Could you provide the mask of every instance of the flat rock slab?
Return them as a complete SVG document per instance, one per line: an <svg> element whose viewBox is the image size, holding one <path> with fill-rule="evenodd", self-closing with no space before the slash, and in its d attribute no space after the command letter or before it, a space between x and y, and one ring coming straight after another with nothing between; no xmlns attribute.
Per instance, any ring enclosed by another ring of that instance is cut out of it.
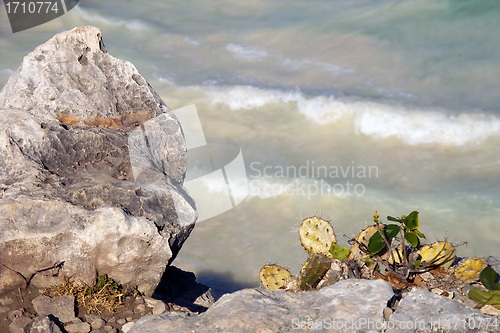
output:
<svg viewBox="0 0 500 333"><path fill-rule="evenodd" d="M384 322L383 311L387 304L394 294L390 284L381 280L358 280L352 279L341 281L329 287L316 291L297 293L281 291L271 291L260 288L256 289L247 289L223 296L211 307L204 313L198 316L189 316L178 313L168 313L157 316L150 316L140 319L130 328L129 333L178 332L253 332L284 332L319 331L337 332L356 331L356 326L364 332L378 332L378 327L383 327Z"/></svg>
<svg viewBox="0 0 500 333"><path fill-rule="evenodd" d="M44 295L40 295L32 301L33 306L39 317L40 316L47 316L51 315L56 318L63 323L67 323L75 319L75 296L64 296L52 298Z"/></svg>

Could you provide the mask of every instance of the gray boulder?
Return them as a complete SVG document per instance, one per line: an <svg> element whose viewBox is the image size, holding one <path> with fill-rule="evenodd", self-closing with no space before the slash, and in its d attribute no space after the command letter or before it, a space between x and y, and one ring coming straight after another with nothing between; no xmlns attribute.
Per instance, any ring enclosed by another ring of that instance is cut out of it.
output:
<svg viewBox="0 0 500 333"><path fill-rule="evenodd" d="M323 288L317 291L298 293L279 291L271 291L260 288L256 289L247 289L223 296L205 312L198 316L188 316L184 313L172 312L155 316L148 316L140 319L129 329L129 333L192 332L229 332L233 333L248 332L294 332L311 331L346 332L350 331L379 332L384 323L383 312L388 302L393 296L393 291L390 284L381 280L358 280L353 279L341 281L331 286Z"/></svg>
<svg viewBox="0 0 500 333"><path fill-rule="evenodd" d="M491 332L500 332L498 317L490 316L456 301L433 293L425 289L419 288L413 288L401 301L387 324L387 332L390 333L414 331L421 332L468 332L472 331Z"/></svg>
<svg viewBox="0 0 500 333"><path fill-rule="evenodd" d="M183 132L175 116L131 63L113 57L106 52L98 27L81 27L58 34L26 56L16 74L11 77L0 93L0 208L0 294L8 289L29 283L42 287L55 283L64 275L92 285L97 275L106 274L119 282L137 286L141 292L151 296L166 266L172 262L194 226L197 216L194 203L182 186L185 177L187 152Z"/></svg>

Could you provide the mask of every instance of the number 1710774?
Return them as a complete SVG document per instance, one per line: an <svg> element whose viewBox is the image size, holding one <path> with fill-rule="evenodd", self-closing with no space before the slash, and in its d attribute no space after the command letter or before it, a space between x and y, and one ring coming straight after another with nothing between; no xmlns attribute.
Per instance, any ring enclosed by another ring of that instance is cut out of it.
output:
<svg viewBox="0 0 500 333"><path fill-rule="evenodd" d="M8 14L42 14L57 13L59 12L58 3L57 1L5 1L6 10Z"/></svg>

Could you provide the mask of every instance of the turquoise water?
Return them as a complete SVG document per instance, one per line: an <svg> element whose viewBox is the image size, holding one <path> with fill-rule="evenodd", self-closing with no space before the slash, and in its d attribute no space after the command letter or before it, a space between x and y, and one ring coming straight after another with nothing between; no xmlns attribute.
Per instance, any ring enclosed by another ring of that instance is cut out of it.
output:
<svg viewBox="0 0 500 333"><path fill-rule="evenodd" d="M131 61L172 109L196 104L207 140L229 142L240 146L245 163L250 192L244 201L230 211L198 224L175 263L178 267L193 271L219 293L243 286L258 284L257 272L264 263L279 262L296 272L306 256L297 241L296 231L302 218L315 214L331 220L340 242L344 244L371 220L375 209L382 215L401 215L419 209L423 231L431 242L446 237L451 242L467 241L469 245L458 248L461 255L499 255L500 143L500 4L497 0L469 1L436 0L392 1L345 0L277 1L126 1L83 1L71 12L42 26L14 34L10 31L4 8L0 8L0 87L18 67L23 56L57 32L81 25L95 25L101 29L107 49L113 56ZM221 190L214 184L207 184L214 193ZM247 187L242 188L235 195L245 196Z"/></svg>

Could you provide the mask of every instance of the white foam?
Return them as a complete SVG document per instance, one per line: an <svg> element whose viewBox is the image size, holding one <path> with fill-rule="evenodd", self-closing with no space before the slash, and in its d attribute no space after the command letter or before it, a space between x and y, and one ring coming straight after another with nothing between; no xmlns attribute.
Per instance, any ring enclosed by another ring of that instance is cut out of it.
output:
<svg viewBox="0 0 500 333"><path fill-rule="evenodd" d="M245 47L239 44L234 43L230 43L225 46L225 49L235 56L237 58L252 60L255 60L262 59L268 56L268 53L264 50L257 49L255 48Z"/></svg>
<svg viewBox="0 0 500 333"><path fill-rule="evenodd" d="M105 17L94 12L90 12L81 8L80 6L76 6L73 10L84 19L89 22L105 24L111 26L115 27L119 27L123 26L130 30L143 30L148 28L145 23L136 19L131 21L127 21L110 17Z"/></svg>
<svg viewBox="0 0 500 333"><path fill-rule="evenodd" d="M479 144L485 140L491 135L497 135L500 130L500 120L492 115L476 114L460 114L456 116L451 115L447 115L441 112L423 111L415 110L409 111L392 109L384 106L374 105L377 107L367 108L362 112L359 112L356 118L355 126L357 132L377 138L387 138L393 136L397 137L405 143L411 145L416 145L430 143L436 143L461 146L467 144Z"/></svg>
<svg viewBox="0 0 500 333"><path fill-rule="evenodd" d="M342 119L347 119L351 124L353 132L358 135L366 135L376 139L384 139L393 137L408 145L437 144L460 146L467 144L479 144L492 135L500 135L500 120L493 115L483 114L471 114L463 113L455 115L448 115L444 110L440 111L413 109L409 110L394 106L365 101L349 101L337 99L332 96L324 96L308 97L298 91L290 91L286 92L273 89L262 89L249 86L213 87L207 92L213 104L224 104L234 111L241 110L252 110L261 108L272 103L289 103L290 107L310 120L319 125L327 126L336 123Z"/></svg>
<svg viewBox="0 0 500 333"><path fill-rule="evenodd" d="M231 87L219 87L206 90L213 104L222 104L228 106L232 111L243 110L249 110L259 108L272 103L285 103L297 101L297 92L291 92L285 93L278 90L267 90L249 86L235 86Z"/></svg>

